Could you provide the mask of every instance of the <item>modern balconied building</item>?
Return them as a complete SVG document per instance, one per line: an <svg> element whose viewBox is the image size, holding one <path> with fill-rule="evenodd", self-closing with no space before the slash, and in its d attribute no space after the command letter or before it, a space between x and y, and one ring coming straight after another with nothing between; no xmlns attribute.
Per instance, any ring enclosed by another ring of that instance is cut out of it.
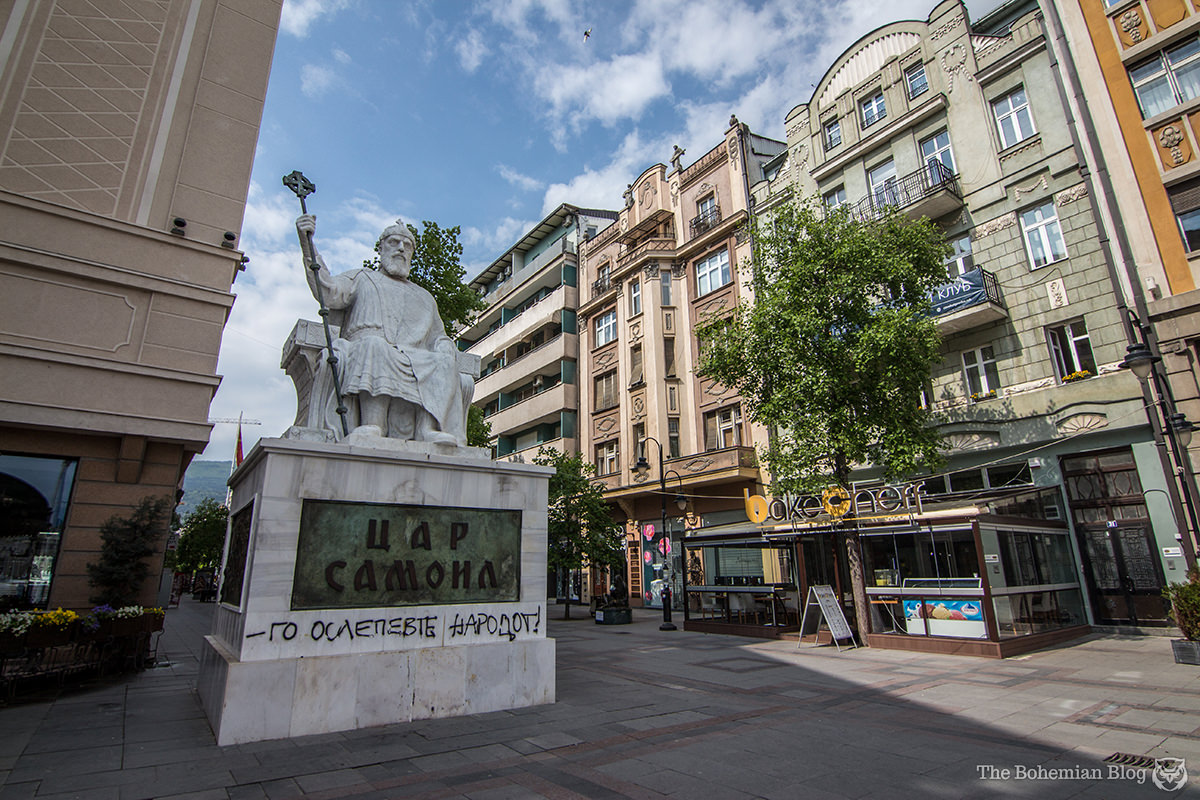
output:
<svg viewBox="0 0 1200 800"><path fill-rule="evenodd" d="M493 434L494 456L500 460L529 460L543 445L570 453L579 451L578 424L578 375L579 343L576 314L579 302L578 249L580 242L613 223L617 212L585 209L563 203L469 283L489 304L471 327L459 332L460 346L481 357L482 371L475 390L474 404L482 409Z"/></svg>
<svg viewBox="0 0 1200 800"><path fill-rule="evenodd" d="M0 527L0 605L91 607L87 568L101 550L100 526L111 516L127 516L144 496L175 499L185 468L209 439L208 408L221 378L215 373L222 331L234 299L230 289L243 261L237 247L282 1L200 0L185 3L91 0L87 3L22 2L0 5L0 238ZM137 602L157 605L157 579L145 583ZM151 576L159 575L166 543L164 527L161 551L150 560Z"/></svg>
<svg viewBox="0 0 1200 800"><path fill-rule="evenodd" d="M680 599L682 568L678 543L683 526L716 525L741 516L743 490L756 491L761 479L754 451L754 442L765 442L764 433L748 424L735 393L695 374L697 347L694 330L705 317L731 309L746 298L749 275L739 267L750 254L746 231L750 210L750 186L763 178L763 164L784 150L784 143L756 135L734 117L722 141L685 168L678 148L669 167L659 163L645 170L627 190L617 223L601 232L581 249L582 297L579 311L581 372L580 409L582 451L593 459L618 519L625 519L629 546L631 599L646 605L661 605L661 581L671 580ZM659 455L669 496L660 491ZM642 455L651 468L643 473L635 468ZM678 497L687 505L682 512L675 504ZM663 530L664 502L668 527Z"/></svg>
<svg viewBox="0 0 1200 800"><path fill-rule="evenodd" d="M947 283L932 300L945 343L925 397L945 438L946 472L912 477L931 502L972 509L954 524L873 530L863 545L873 632L937 639L936 626L904 625L915 591L930 608L966 602L979 613L984 590L994 595L974 634L997 642L1094 623L1166 624L1160 593L1165 579L1183 576L1163 461L1146 415L1140 384L1121 364L1128 344L1122 277L1105 248L1085 169L1087 151L1078 145L1048 44L1046 24L1036 2L1013 0L975 23L960 0L945 0L924 20L892 23L863 37L832 64L810 98L786 116L787 151L766 166L767 180L754 188L758 213L789 197L851 208L852 215L866 219L889 207L937 222L953 251L947 262ZM796 534L792 540L801 585L833 584L854 619L845 557L834 537ZM1040 518L1038 529L979 530L983 504L1019 487L1040 490L1024 508ZM878 485L878 473L867 464L855 473L862 486Z"/></svg>

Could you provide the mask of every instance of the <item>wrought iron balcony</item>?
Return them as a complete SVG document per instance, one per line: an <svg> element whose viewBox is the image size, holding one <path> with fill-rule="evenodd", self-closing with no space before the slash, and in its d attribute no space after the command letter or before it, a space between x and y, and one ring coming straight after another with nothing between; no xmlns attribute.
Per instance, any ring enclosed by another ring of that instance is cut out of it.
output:
<svg viewBox="0 0 1200 800"><path fill-rule="evenodd" d="M962 331L1005 318L1007 314L996 277L993 273L977 268L934 290L931 294L932 312L942 333L947 334Z"/></svg>
<svg viewBox="0 0 1200 800"><path fill-rule="evenodd" d="M603 277L592 282L592 296L596 297L610 290L614 285L609 277Z"/></svg>
<svg viewBox="0 0 1200 800"><path fill-rule="evenodd" d="M867 220L879 218L891 209L900 209L915 217L927 216L935 219L961 207L963 203L962 192L956 175L940 161L932 160L921 169L878 187L851 209L850 214L859 219Z"/></svg>
<svg viewBox="0 0 1200 800"><path fill-rule="evenodd" d="M721 214L719 205L715 205L693 218L690 222L691 237L693 238L715 227L721 222Z"/></svg>

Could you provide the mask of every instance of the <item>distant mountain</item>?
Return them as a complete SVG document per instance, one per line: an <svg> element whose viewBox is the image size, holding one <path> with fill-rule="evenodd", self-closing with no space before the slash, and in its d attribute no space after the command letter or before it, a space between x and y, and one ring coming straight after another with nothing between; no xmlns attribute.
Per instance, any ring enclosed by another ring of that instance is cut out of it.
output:
<svg viewBox="0 0 1200 800"><path fill-rule="evenodd" d="M233 461L215 461L193 460L186 471L183 484L184 494L177 511L180 518L184 518L205 498L211 498L224 505L227 495L226 482L233 468Z"/></svg>

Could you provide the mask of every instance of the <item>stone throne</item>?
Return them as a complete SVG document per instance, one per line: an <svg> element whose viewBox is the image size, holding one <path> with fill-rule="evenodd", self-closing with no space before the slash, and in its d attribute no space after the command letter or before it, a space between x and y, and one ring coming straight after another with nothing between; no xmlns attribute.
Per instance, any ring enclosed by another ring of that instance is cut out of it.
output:
<svg viewBox="0 0 1200 800"><path fill-rule="evenodd" d="M332 441L336 436L326 429L321 420L321 409L311 406L312 388L322 361L322 355L327 343L321 322L300 319L295 325L284 344L280 366L292 380L297 394L297 412L292 427L283 434L284 438L318 441ZM456 356L462 389L464 418L473 399L475 383L481 373L481 356L461 352ZM340 332L340 314L330 311L330 337L336 339ZM350 418L347 423L352 430L356 424L356 419ZM347 416L352 418L355 412L351 402Z"/></svg>

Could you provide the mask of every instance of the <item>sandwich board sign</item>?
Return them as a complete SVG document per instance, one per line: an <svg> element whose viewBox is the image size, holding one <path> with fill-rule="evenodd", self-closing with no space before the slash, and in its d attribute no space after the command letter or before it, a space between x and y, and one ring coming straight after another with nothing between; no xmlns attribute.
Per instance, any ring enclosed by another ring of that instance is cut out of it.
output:
<svg viewBox="0 0 1200 800"><path fill-rule="evenodd" d="M800 632L801 642L804 636L816 634L819 630L822 617L823 617L840 654L840 641L848 640L852 648L858 647L837 597L830 585L815 585L810 587L804 610Z"/></svg>

